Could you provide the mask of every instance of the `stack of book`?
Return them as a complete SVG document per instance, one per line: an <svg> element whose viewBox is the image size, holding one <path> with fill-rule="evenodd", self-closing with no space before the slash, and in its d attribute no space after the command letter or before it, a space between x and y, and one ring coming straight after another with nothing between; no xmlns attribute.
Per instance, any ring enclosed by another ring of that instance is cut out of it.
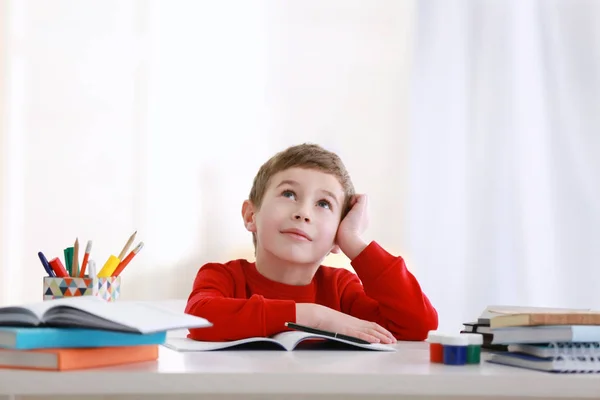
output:
<svg viewBox="0 0 600 400"><path fill-rule="evenodd" d="M0 368L11 368L61 371L102 367L157 360L158 356L158 347L165 342L168 331L178 329L207 327L212 325L205 319L152 306L144 303L128 302L106 302L94 296L82 296L70 298L51 300L23 306L0 308Z"/></svg>
<svg viewBox="0 0 600 400"><path fill-rule="evenodd" d="M464 322L463 327L460 333L477 333L483 335L483 343L482 348L484 349L498 351L507 351L507 345L498 344L494 344L492 330L490 326L490 319L496 314L494 310L498 309L511 311L512 312L521 312L530 308L515 306L492 306L494 305L486 307L476 320L469 322Z"/></svg>
<svg viewBox="0 0 600 400"><path fill-rule="evenodd" d="M600 311L589 310L534 308L529 307L517 311L499 308L493 309L489 317L489 328L492 336L491 345L497 345L506 346L506 351L500 352L492 352L487 359L488 362L543 371L570 373L600 373Z"/></svg>

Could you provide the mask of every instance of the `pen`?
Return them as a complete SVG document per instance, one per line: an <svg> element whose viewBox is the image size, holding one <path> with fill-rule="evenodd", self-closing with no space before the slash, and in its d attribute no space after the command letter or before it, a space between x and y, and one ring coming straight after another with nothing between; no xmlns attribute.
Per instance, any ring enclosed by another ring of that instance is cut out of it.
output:
<svg viewBox="0 0 600 400"><path fill-rule="evenodd" d="M50 277L55 277L56 275L52 269L47 259L44 254L40 251L39 253L38 251L38 256L45 270Z"/></svg>
<svg viewBox="0 0 600 400"><path fill-rule="evenodd" d="M82 263L81 270L79 275L80 277L84 277L88 261L92 246L92 241L88 240Z"/></svg>
<svg viewBox="0 0 600 400"><path fill-rule="evenodd" d="M361 344L372 344L365 340L358 338L337 333L321 330L301 325L289 322L285 322L285 326L296 330L314 334L317 334L329 337L334 338L342 339L351 342Z"/></svg>
<svg viewBox="0 0 600 400"><path fill-rule="evenodd" d="M140 242L127 256L124 260L121 261L115 270L111 275L115 277L118 276L129 263L138 252L143 248L144 244L144 242Z"/></svg>

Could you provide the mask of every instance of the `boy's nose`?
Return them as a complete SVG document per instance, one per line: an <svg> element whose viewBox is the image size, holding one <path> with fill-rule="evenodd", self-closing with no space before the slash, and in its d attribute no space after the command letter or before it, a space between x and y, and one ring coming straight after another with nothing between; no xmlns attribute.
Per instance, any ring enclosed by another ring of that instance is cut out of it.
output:
<svg viewBox="0 0 600 400"><path fill-rule="evenodd" d="M310 222L310 218L305 214L301 212L298 212L294 214L294 219L297 220L303 220L306 222Z"/></svg>

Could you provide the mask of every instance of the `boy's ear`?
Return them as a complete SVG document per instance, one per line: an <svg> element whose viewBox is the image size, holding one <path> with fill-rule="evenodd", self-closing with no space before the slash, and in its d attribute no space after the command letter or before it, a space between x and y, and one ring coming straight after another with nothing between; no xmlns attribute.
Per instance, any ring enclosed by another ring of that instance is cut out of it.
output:
<svg viewBox="0 0 600 400"><path fill-rule="evenodd" d="M242 215L246 229L250 232L256 232L255 213L255 209L253 204L248 200L244 200L242 207Z"/></svg>

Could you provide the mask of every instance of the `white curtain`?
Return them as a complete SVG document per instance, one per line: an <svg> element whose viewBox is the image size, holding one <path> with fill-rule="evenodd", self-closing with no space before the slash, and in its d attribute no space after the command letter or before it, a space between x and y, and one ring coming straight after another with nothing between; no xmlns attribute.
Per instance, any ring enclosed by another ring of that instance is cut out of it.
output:
<svg viewBox="0 0 600 400"><path fill-rule="evenodd" d="M41 300L43 270L36 252L55 258L78 237L82 247L89 238L94 242L91 258L102 265L110 254L117 254L134 229L146 246L123 273L122 298L186 298L198 268L205 262L253 256L252 240L241 222L241 207L260 164L284 146L312 140L340 153L351 172L357 189L370 194L373 218L369 234L397 254L405 251L400 235L405 169L407 116L408 52L412 2L331 0L327 1L232 0L222 1L171 0L5 0L0 2L0 88L1 143L0 186L0 305ZM343 257L331 257L332 264L348 268L349 262ZM373 177L386 176L394 185Z"/></svg>
<svg viewBox="0 0 600 400"><path fill-rule="evenodd" d="M119 251L133 229L147 245L124 274L123 298L184 298L201 263L252 256L252 244L240 221L239 209L259 165L272 153L291 143L314 140L342 154L358 190L370 194L372 222L368 235L404 258L439 311L442 325L454 330L464 321L472 319L487 305L501 303L585 307L600 307L595 281L600 281L600 160L600 60L599 3L589 1L518 1L496 2L456 1L326 1L122 1L17 0L0 2L0 154L0 304L40 300L43 271L36 254L40 250L54 258L75 240L94 240L93 258L100 264ZM346 268L349 260L336 258L330 261Z"/></svg>
<svg viewBox="0 0 600 400"><path fill-rule="evenodd" d="M417 2L417 19L413 45L414 53L409 161L410 175L406 212L410 219L405 234L415 266L423 271L422 282L440 312L442 328L456 329L462 322L472 320L489 304L543 305L600 308L598 285L600 281L600 44L600 3L593 1L513 1L495 2L425 0Z"/></svg>

